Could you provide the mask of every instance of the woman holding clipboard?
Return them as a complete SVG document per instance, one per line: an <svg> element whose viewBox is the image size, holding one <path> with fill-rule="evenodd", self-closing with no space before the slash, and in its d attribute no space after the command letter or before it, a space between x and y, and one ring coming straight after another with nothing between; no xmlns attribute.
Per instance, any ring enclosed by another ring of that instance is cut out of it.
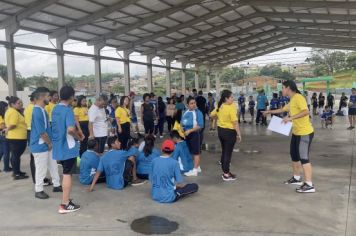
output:
<svg viewBox="0 0 356 236"><path fill-rule="evenodd" d="M301 185L295 190L299 193L315 193L315 188L312 182L312 167L309 158L309 150L315 133L309 118L309 111L306 100L300 93L294 81L284 81L282 90L283 96L287 96L290 97L290 103L286 105L282 108L277 110L272 110L263 112L264 116L271 114L279 114L285 112L289 112L289 115L283 118L284 123L292 122L292 137L290 147L290 154L292 159L293 175L289 180L285 181L285 184ZM300 173L303 168L304 174L304 183L301 179Z"/></svg>

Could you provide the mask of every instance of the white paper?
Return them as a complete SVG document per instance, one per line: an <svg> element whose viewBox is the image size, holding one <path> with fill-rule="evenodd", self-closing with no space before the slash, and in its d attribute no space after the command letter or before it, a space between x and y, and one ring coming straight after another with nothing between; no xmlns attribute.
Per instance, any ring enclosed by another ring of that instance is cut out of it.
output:
<svg viewBox="0 0 356 236"><path fill-rule="evenodd" d="M275 116L273 116L269 124L268 129L268 130L287 136L289 136L290 132L292 128L292 122L289 122L286 124L282 122L283 120L282 118Z"/></svg>

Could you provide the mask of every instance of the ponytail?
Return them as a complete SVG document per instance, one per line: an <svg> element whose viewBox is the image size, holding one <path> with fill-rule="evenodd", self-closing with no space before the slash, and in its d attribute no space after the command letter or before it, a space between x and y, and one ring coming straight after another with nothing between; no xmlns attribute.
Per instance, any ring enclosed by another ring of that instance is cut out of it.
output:
<svg viewBox="0 0 356 236"><path fill-rule="evenodd" d="M221 94L221 95L220 99L218 103L217 112L219 112L219 110L223 103L227 101L225 100L228 99L232 94L233 93L229 90L223 90Z"/></svg>
<svg viewBox="0 0 356 236"><path fill-rule="evenodd" d="M155 144L154 145L155 139L153 135L149 135L143 140L145 141L145 145L143 150L145 157L147 157L152 154L153 149Z"/></svg>
<svg viewBox="0 0 356 236"><path fill-rule="evenodd" d="M9 106L11 106L15 104L19 99L18 97L14 96L7 96L6 99L8 102Z"/></svg>

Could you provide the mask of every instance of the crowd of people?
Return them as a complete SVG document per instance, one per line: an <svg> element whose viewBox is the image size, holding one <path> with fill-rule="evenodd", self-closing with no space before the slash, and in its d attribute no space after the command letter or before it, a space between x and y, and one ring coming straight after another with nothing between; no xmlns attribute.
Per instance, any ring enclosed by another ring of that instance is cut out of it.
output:
<svg viewBox="0 0 356 236"><path fill-rule="evenodd" d="M239 124L246 123L246 104L251 117L250 124L267 125L267 115L280 115L285 123L292 122L293 126L290 152L293 165L293 177L284 183L300 185L295 191L302 193L316 192L312 180L312 169L309 159L309 151L314 135L314 129L310 120L311 105L314 114L319 114L326 127L332 126L334 117L333 110L335 99L330 93L327 97L325 106L325 97L320 93L319 98L314 93L310 100L307 93L301 95L293 81L284 81L283 90L269 101L262 90L257 97L249 96L248 101L242 92L237 99L237 106L232 92L228 90L223 90L217 103L212 93L205 98L202 91L193 90L188 97L174 95L168 98L157 97L154 93L145 93L140 108L136 109L135 100L136 95L133 91L127 96L120 97L102 94L98 95L93 103L84 96L75 97L75 90L69 86L63 86L59 93L43 87L38 88L30 95L30 103L24 110L22 100L14 96L8 97L6 102L0 102L0 160L3 156L4 172L11 172L14 180L26 179L30 177L21 170L21 157L29 145L31 174L35 191L35 197L39 199L50 198L42 186L53 185L53 193L62 192L62 199L58 212L67 213L79 210L80 206L74 203L70 196L72 185L72 178L78 157L80 158L79 182L87 186L90 193L98 183L105 183L108 188L120 190L129 185L136 186L151 182L151 195L154 200L163 203L174 202L183 197L198 191L199 186L195 183L184 185L182 175L189 177L201 175L202 171L200 160L205 127L209 127L211 132L217 129L222 151L220 159L223 181L235 181L237 176L230 171L231 159L235 143L243 141ZM350 129L355 128L356 114L356 89L352 89L350 100L343 93L339 109L349 106ZM155 143L157 138L163 139L166 124L170 138L163 141L161 148L157 149ZM58 163L63 167L63 178L61 183L58 170ZM143 126L144 134L140 133L139 120ZM304 178L300 177L303 168ZM48 170L51 178L46 177Z"/></svg>

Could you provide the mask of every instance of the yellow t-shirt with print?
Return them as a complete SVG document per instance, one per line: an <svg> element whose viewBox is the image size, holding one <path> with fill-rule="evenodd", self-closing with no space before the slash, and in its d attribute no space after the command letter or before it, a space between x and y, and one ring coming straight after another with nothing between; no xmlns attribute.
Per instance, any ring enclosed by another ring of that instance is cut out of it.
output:
<svg viewBox="0 0 356 236"><path fill-rule="evenodd" d="M211 113L211 116L217 116L217 126L221 128L230 129L235 129L234 124L234 123L238 121L238 111L235 103L229 105L225 104L222 104L218 112L216 107Z"/></svg>
<svg viewBox="0 0 356 236"><path fill-rule="evenodd" d="M5 123L6 127L11 127L9 126L13 125L17 126L13 129L9 130L6 136L7 139L11 139L26 140L27 138L27 127L24 116L19 112L15 109L10 107L6 112L5 115Z"/></svg>
<svg viewBox="0 0 356 236"><path fill-rule="evenodd" d="M131 122L130 116L130 112L127 108L119 107L118 107L115 112L115 117L119 119L120 120L120 124L125 124L123 123Z"/></svg>
<svg viewBox="0 0 356 236"><path fill-rule="evenodd" d="M53 109L56 105L55 103L49 102L49 104L45 106L45 111L47 112L49 119L50 123L52 120L52 113Z"/></svg>
<svg viewBox="0 0 356 236"><path fill-rule="evenodd" d="M35 105L31 103L25 108L24 113L25 122L27 126L27 130L31 130L32 116L34 106Z"/></svg>
<svg viewBox="0 0 356 236"><path fill-rule="evenodd" d="M305 110L308 110L308 108L306 100L302 95L297 93L291 98L290 103L283 107L283 111L289 112L289 115L292 116L296 115ZM292 122L292 133L295 135L301 136L308 135L314 132L314 130L310 121L310 119L308 115L305 116L301 118L295 119Z"/></svg>
<svg viewBox="0 0 356 236"><path fill-rule="evenodd" d="M183 130L179 122L177 121L176 120L172 129L173 130L174 130L178 131L179 135L183 138L185 138L185 135Z"/></svg>
<svg viewBox="0 0 356 236"><path fill-rule="evenodd" d="M4 124L5 122L2 116L0 116L0 125Z"/></svg>
<svg viewBox="0 0 356 236"><path fill-rule="evenodd" d="M73 110L75 117L79 120L77 121L82 122L89 121L88 114L88 108L86 107L75 107Z"/></svg>

